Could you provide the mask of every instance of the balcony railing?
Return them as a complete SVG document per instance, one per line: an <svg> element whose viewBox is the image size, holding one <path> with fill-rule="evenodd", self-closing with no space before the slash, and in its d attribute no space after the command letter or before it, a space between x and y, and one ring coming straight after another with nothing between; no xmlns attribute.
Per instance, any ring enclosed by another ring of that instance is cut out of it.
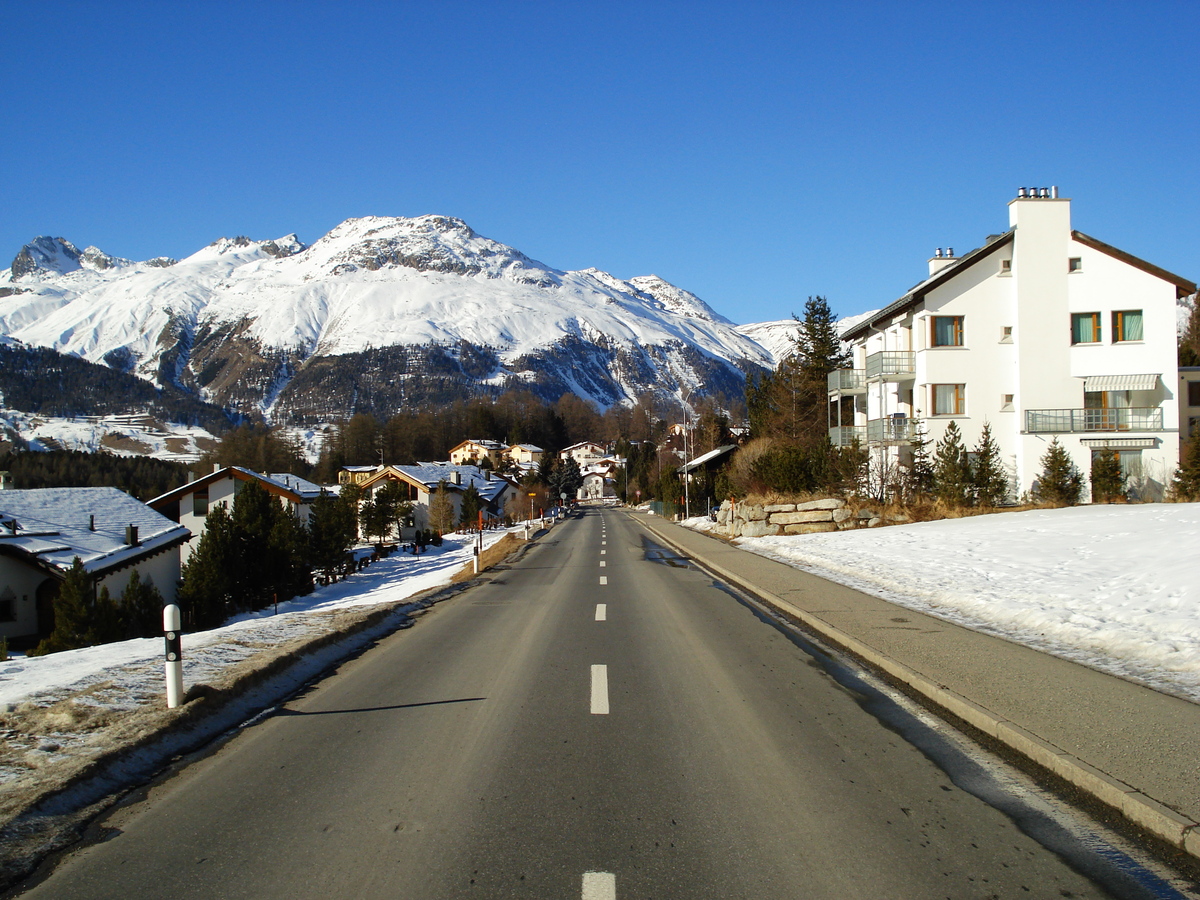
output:
<svg viewBox="0 0 1200 900"><path fill-rule="evenodd" d="M1070 409L1027 410L1025 414L1025 431L1029 433L1119 432L1153 432L1163 430L1163 417L1161 407L1147 408Z"/></svg>
<svg viewBox="0 0 1200 900"><path fill-rule="evenodd" d="M865 444L867 431L867 426L831 426L829 430L829 440L836 447L843 447L850 446L856 442Z"/></svg>
<svg viewBox="0 0 1200 900"><path fill-rule="evenodd" d="M865 392L865 369L843 369L831 372L828 376L828 392L848 394Z"/></svg>
<svg viewBox="0 0 1200 900"><path fill-rule="evenodd" d="M880 351L867 356L865 375L867 380L877 379L882 380L902 380L915 374L915 354L911 351Z"/></svg>
<svg viewBox="0 0 1200 900"><path fill-rule="evenodd" d="M867 443L906 443L911 441L917 436L919 419L897 416L871 420L867 424Z"/></svg>

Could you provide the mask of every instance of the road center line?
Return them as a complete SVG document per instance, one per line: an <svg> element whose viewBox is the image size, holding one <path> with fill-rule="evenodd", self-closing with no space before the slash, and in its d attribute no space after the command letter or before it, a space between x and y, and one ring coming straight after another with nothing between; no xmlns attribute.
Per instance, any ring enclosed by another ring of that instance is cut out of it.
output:
<svg viewBox="0 0 1200 900"><path fill-rule="evenodd" d="M595 614L595 621L606 621L607 617L606 610L606 604L597 604Z"/></svg>
<svg viewBox="0 0 1200 900"><path fill-rule="evenodd" d="M600 552L601 556L606 555L606 550L602 549Z"/></svg>
<svg viewBox="0 0 1200 900"><path fill-rule="evenodd" d="M607 585L608 581L606 576L600 576L599 581L600 585Z"/></svg>
<svg viewBox="0 0 1200 900"><path fill-rule="evenodd" d="M607 670L607 665L591 665L591 687L590 708L591 714L605 715L609 714L609 704Z"/></svg>
<svg viewBox="0 0 1200 900"><path fill-rule="evenodd" d="M606 562L607 561L601 560L599 565L601 566L599 567L606 567Z"/></svg>
<svg viewBox="0 0 1200 900"><path fill-rule="evenodd" d="M583 874L582 891L582 900L616 900L615 875L611 873L597 872L588 872Z"/></svg>

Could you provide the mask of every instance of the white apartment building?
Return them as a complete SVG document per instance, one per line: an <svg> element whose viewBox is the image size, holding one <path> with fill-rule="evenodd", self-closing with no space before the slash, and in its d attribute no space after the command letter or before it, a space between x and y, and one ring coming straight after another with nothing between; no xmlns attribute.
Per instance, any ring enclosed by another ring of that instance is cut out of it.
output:
<svg viewBox="0 0 1200 900"><path fill-rule="evenodd" d="M1176 337L1176 300L1194 293L1197 285L1071 228L1070 200L1058 197L1057 188L1021 188L1009 205L1009 229L961 257L939 249L929 263L929 276L905 295L843 333L853 346L855 368L830 374L830 439L839 446L859 439L878 468L908 463L912 438L922 426L931 445L942 438L949 421L956 421L969 451L977 444L985 421L1000 446L1014 497L1031 489L1042 468L1040 460L1055 437L1086 476L1096 450L1117 450L1133 496L1159 500L1178 463L1180 431Z"/></svg>

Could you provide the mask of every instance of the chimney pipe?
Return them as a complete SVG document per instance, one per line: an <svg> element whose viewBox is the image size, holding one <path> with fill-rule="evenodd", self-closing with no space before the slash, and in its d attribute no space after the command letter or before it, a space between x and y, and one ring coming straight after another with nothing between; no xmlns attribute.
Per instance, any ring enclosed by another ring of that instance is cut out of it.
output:
<svg viewBox="0 0 1200 900"><path fill-rule="evenodd" d="M138 526L131 524L129 524L126 529L125 536L125 543L130 546L140 546L140 543L138 533Z"/></svg>
<svg viewBox="0 0 1200 900"><path fill-rule="evenodd" d="M89 516L89 530L95 532L95 518L94 514Z"/></svg>
<svg viewBox="0 0 1200 900"><path fill-rule="evenodd" d="M1058 199L1059 195L1058 186L1056 185L1051 187L1051 197L1054 199Z"/></svg>

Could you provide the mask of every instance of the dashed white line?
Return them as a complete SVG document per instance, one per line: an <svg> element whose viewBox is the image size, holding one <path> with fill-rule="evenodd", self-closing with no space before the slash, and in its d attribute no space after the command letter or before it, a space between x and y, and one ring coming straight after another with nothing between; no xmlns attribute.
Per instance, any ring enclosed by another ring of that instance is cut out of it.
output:
<svg viewBox="0 0 1200 900"><path fill-rule="evenodd" d="M604 715L609 714L609 704L607 670L607 665L591 665L591 687L590 708L591 714Z"/></svg>
<svg viewBox="0 0 1200 900"><path fill-rule="evenodd" d="M607 585L608 581L606 576L600 576L599 581L600 585Z"/></svg>
<svg viewBox="0 0 1200 900"><path fill-rule="evenodd" d="M600 552L601 556L606 555L607 550L602 549Z"/></svg>
<svg viewBox="0 0 1200 900"><path fill-rule="evenodd" d="M606 621L607 617L606 608L606 604L596 604L595 621L599 622Z"/></svg>
<svg viewBox="0 0 1200 900"><path fill-rule="evenodd" d="M583 874L582 889L582 900L616 900L615 875L611 873L599 872L588 872Z"/></svg>
<svg viewBox="0 0 1200 900"><path fill-rule="evenodd" d="M606 561L602 560L599 562L600 567L606 567Z"/></svg>

